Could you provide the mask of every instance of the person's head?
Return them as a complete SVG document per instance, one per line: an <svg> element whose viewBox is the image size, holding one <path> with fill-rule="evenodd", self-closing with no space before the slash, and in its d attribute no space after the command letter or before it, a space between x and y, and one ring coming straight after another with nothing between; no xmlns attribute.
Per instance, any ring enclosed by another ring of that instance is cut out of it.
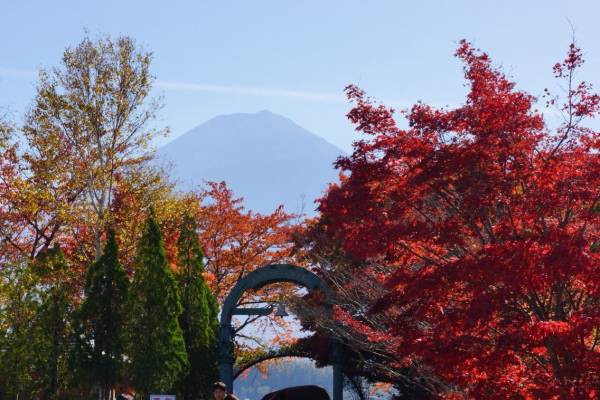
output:
<svg viewBox="0 0 600 400"><path fill-rule="evenodd" d="M225 383L218 381L220 382L215 382L213 385L213 397L217 400L224 400L227 394L227 387Z"/></svg>

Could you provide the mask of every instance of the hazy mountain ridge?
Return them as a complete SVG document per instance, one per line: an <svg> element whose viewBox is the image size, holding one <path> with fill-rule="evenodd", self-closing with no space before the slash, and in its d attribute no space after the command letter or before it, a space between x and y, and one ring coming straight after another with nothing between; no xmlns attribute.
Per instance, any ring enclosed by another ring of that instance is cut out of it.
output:
<svg viewBox="0 0 600 400"><path fill-rule="evenodd" d="M244 197L248 208L261 212L269 212L282 203L288 211L297 212L303 208L309 214L314 213L314 200L322 195L328 183L337 180L338 174L332 164L344 151L296 124L288 118L265 111L253 114L234 114L215 117L175 139L158 150L158 159L173 163L172 175L179 183L179 188L183 190L194 188L206 180L215 181L225 180L238 196Z"/></svg>

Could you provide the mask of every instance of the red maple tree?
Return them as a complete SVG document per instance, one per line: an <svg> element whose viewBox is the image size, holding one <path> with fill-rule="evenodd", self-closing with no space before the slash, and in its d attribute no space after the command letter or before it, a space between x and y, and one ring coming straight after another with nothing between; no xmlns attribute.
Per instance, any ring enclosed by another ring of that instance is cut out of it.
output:
<svg viewBox="0 0 600 400"><path fill-rule="evenodd" d="M261 214L246 209L241 198L235 197L233 191L227 187L225 182L207 182L206 187L198 193L198 201L202 204L197 214L197 221L200 228L199 239L206 258L206 279L215 296L222 302L239 279L258 268L271 263L284 261L289 259L292 245L290 235L296 215L286 213L281 205L269 214Z"/></svg>
<svg viewBox="0 0 600 400"><path fill-rule="evenodd" d="M386 293L375 302L369 313L384 314L393 322L384 332L365 325L365 318L339 310L338 317L351 328L360 329L395 355L398 367L419 362L448 385L442 396L481 399L533 398L590 399L600 397L600 133L583 126L584 119L596 116L600 109L600 98L587 82L576 82L576 72L583 62L580 49L571 44L566 60L554 66L555 76L564 83L565 95L562 99L545 92L548 111L563 117L563 122L552 129L542 113L535 109L536 98L518 89L491 61L488 55L462 40L455 55L463 62L468 91L464 105L454 109L439 109L420 103L403 113L409 125L406 129L399 128L390 109L372 102L357 86L347 87L347 95L355 104L347 117L367 136L354 144L354 154L338 159L337 166L342 172L341 183L332 185L320 203L321 222L342 244L345 251L368 267L358 271L362 280L369 271L390 271L382 275L373 273L372 278L385 282ZM368 268L369 264L388 268Z"/></svg>

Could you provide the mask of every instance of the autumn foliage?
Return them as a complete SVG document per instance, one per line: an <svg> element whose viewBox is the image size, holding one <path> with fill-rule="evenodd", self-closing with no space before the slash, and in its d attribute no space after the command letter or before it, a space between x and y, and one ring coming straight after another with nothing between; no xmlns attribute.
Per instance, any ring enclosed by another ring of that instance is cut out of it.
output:
<svg viewBox="0 0 600 400"><path fill-rule="evenodd" d="M182 267L178 254L178 241L185 216L193 217L195 229L190 234L197 237L206 262L204 278L220 302L242 276L266 263L285 260L291 253L290 230L297 218L279 207L270 214L260 214L244 209L243 199L237 198L225 183L207 183L194 191L180 193L156 160L151 143L169 130L155 127L156 117L163 100L151 96L154 79L150 72L152 56L130 37L86 36L79 44L66 49L57 68L41 70L35 98L21 125L0 119L0 399L9 396L23 398L44 391L44 398L79 398L91 389L82 378L86 368L65 368L72 357L70 348L56 350L47 369L54 371L51 388L34 373L41 367L35 344L44 344L53 329L40 329L46 317L39 305L45 293L60 286L69 310L78 309L90 294L85 290L86 274L100 257L107 230L114 231L114 247L119 249L116 263L122 265L128 281L135 281L149 265L139 255L145 220L152 214L154 240L150 250L160 253L160 271L177 274ZM36 260L53 249L59 249L64 268L54 271ZM135 369L129 365L105 383L102 396L110 398L115 383L126 384L126 375ZM286 288L252 295L247 301L276 299L287 292ZM291 331L286 324L271 318L265 324L277 326L283 343ZM51 321L69 327L73 324L71 313L62 313ZM157 281L154 295L160 297L173 288ZM58 339L71 343L70 331L62 329ZM157 321L167 321L174 327L178 314L170 319L155 315ZM131 296L142 302L145 285ZM182 361L172 374L181 375L187 362ZM144 370L148 362L136 362L136 373ZM138 390L146 378L137 378ZM158 375L163 366L154 368ZM169 382L182 377L172 376Z"/></svg>
<svg viewBox="0 0 600 400"><path fill-rule="evenodd" d="M222 302L238 279L257 268L270 263L282 261L290 257L292 244L290 240L290 234L295 218L293 214L286 213L281 205L270 214L261 214L245 209L242 198L235 197L234 193L224 183L208 182L206 188L199 193L199 201L203 206L198 213L199 235L207 261L207 280L214 294Z"/></svg>
<svg viewBox="0 0 600 400"><path fill-rule="evenodd" d="M422 103L400 113L406 124L398 124L393 110L374 102L356 85L345 90L353 106L347 117L364 136L354 144L354 153L335 162L341 176L319 201L319 216L310 222L279 208L266 215L247 210L225 182L208 182L195 191L180 193L154 160L151 143L167 130L153 127L162 104L152 94L151 55L129 38L88 38L66 51L58 68L41 72L34 102L21 125L0 122L0 397L79 398L89 392L80 369L70 367L73 315L85 316L92 290L85 285L85 275L103 262L101 248L110 227L110 263L132 287L128 298L129 326L136 327L127 347L134 365L124 366L138 390L167 390L185 375L191 335L182 335L178 292L186 293L182 277L208 288L220 304L242 276L268 263L287 262L307 266L320 275L336 294L335 319L322 315L322 296L301 294L296 287L285 282L246 293L237 306L252 307L284 301L300 318L302 327L316 334L296 341L297 328L280 317L235 319L238 361L251 361L272 347L310 352L322 366L330 363L332 335L344 345L344 375L357 392L363 383L381 383L403 399L595 399L600 397L600 133L585 124L600 113L600 98L589 83L576 80L584 59L578 46L570 45L566 59L552 67L563 93L555 95L547 89L540 100L518 88L484 53L462 40L455 55L463 64L468 94L462 106L439 109ZM149 331L159 332L169 321L162 360L142 345ZM105 380L103 397L111 397L116 383L128 385L126 373ZM216 343L214 337L199 347L193 365L206 367L203 351ZM182 242L194 247L194 268L182 261ZM165 378L159 369L171 363L171 376L157 385L146 378L149 371L157 382ZM146 312L147 298L171 311ZM201 319L208 309L205 304L196 308ZM211 325L217 321L211 302ZM256 321L253 331L243 329Z"/></svg>
<svg viewBox="0 0 600 400"><path fill-rule="evenodd" d="M341 183L332 185L320 204L320 229L339 242L356 267L354 276L357 281L381 282L386 292L373 301L368 313L349 312L341 305L337 317L350 329L366 334L371 342L382 344L393 357L395 367L417 366L442 382L434 396L481 399L527 398L594 399L600 395L600 133L585 127L584 120L595 117L600 110L600 98L587 83L576 81L576 72L583 62L580 49L571 44L566 60L553 66L555 75L565 90L564 97L545 92L547 110L544 114L535 108L538 99L516 88L515 83L493 65L488 55L462 41L455 56L463 62L468 94L462 107L438 109L421 103L402 113L409 127L400 129L390 109L374 103L356 86L347 87L347 96L355 104L347 116L366 137L355 143L353 154L336 162L342 173ZM390 322L382 326L371 323L378 315ZM548 121L560 117L562 122L553 128Z"/></svg>

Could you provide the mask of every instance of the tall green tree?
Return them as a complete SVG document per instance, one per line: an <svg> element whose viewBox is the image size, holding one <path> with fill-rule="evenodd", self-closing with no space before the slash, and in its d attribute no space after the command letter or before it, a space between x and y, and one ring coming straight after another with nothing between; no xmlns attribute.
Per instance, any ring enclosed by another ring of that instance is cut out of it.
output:
<svg viewBox="0 0 600 400"><path fill-rule="evenodd" d="M80 372L79 376L88 382L98 386L100 399L109 400L114 387L122 375L125 345L124 336L125 308L129 281L118 259L118 247L114 231L109 230L103 252L100 258L90 266L87 272L85 291L85 298L76 316L77 328L76 364Z"/></svg>
<svg viewBox="0 0 600 400"><path fill-rule="evenodd" d="M69 386L72 382L72 374L68 363L71 350L73 303L72 277L61 249L56 246L41 252L32 263L25 260L0 266L0 399L11 399L15 398L48 400L68 398Z"/></svg>
<svg viewBox="0 0 600 400"><path fill-rule="evenodd" d="M176 280L168 265L159 226L152 212L146 222L143 234L139 242L135 262L135 273L129 293L129 316L128 337L129 347L128 354L130 361L130 378L133 385L143 397L152 392L164 392L172 389L176 383L187 370L188 360L182 331L178 321L182 310Z"/></svg>
<svg viewBox="0 0 600 400"><path fill-rule="evenodd" d="M179 394L185 400L193 400L201 398L210 398L212 384L218 377L217 345L218 323L218 306L215 298L208 287L203 277L204 269L204 256L199 244L196 221L190 216L185 215L178 240L178 271L176 275L179 287L183 311L179 318L180 324L183 331L190 368L188 372L179 383Z"/></svg>
<svg viewBox="0 0 600 400"><path fill-rule="evenodd" d="M69 270L65 256L59 246L55 246L39 254L33 265L35 272L39 275L40 303L31 333L33 350L35 355L33 363L33 374L40 393L40 398L51 400L58 399L67 390L70 379L70 372L68 361L71 350L73 308L69 296L73 293L69 277Z"/></svg>
<svg viewBox="0 0 600 400"><path fill-rule="evenodd" d="M36 383L36 378L33 374L37 359L35 350L40 340L34 333L39 307L40 292L36 286L36 276L32 273L29 265L23 261L10 265L4 264L0 269L0 399L9 399L20 398L24 395L34 394L39 386Z"/></svg>

